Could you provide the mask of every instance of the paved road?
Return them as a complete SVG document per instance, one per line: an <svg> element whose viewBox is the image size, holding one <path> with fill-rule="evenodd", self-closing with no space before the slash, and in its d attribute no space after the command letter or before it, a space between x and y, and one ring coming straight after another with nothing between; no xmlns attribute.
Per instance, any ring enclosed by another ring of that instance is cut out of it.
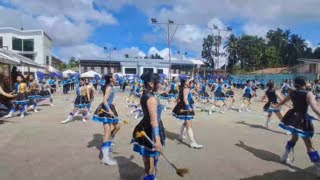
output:
<svg viewBox="0 0 320 180"><path fill-rule="evenodd" d="M125 94L117 94L116 103L120 117L131 121L130 125L123 125L121 130L115 140L116 144L112 156L118 162L118 166L111 167L99 164L99 148L101 144L103 130L101 125L91 121L84 123L80 120L63 125L59 122L65 119L72 106L73 95L58 95L54 97L55 107L45 106L40 106L41 111L37 113L30 113L24 120L17 117L9 119L0 119L0 180L73 180L104 179L111 180L126 179L131 180L140 179L143 172L143 164L140 156L132 151L132 147L129 143L131 139L131 134L135 125L138 121L134 120L129 109L124 106ZM275 179L284 180L299 180L303 179L310 180L315 179L313 165L309 160L303 142L299 141L295 149L295 161L290 165L279 164L279 157L289 136L279 129L275 117L270 130L263 128L264 120L262 109L263 103L255 102L252 112L239 113L231 110L225 114L215 113L211 116L204 112L198 113L194 121L194 131L197 141L205 146L201 151L189 148L186 143L178 143L177 138L181 122L170 117L170 109L165 112L163 118L166 129L167 141L165 152L169 158L179 167L185 167L190 169L190 174L182 179L203 180L215 179L220 180L271 180ZM180 179L162 157L159 165L158 180L173 180ZM319 135L315 135L315 147L319 149ZM94 101L95 108L101 100L101 94ZM320 128L319 123L315 122L316 129Z"/></svg>

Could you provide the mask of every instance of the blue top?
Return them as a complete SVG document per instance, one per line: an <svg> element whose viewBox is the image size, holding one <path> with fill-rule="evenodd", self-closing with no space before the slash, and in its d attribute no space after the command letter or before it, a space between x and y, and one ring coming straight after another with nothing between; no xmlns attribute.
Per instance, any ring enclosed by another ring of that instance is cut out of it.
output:
<svg viewBox="0 0 320 180"><path fill-rule="evenodd" d="M107 102L108 104L109 105L113 104L114 98L115 97L115 93L112 86L111 85L112 90L109 97Z"/></svg>
<svg viewBox="0 0 320 180"><path fill-rule="evenodd" d="M130 92L134 92L136 89L136 85L134 84L132 84L132 88L131 88Z"/></svg>
<svg viewBox="0 0 320 180"><path fill-rule="evenodd" d="M219 84L216 91L218 93L222 93L222 92L223 86L222 88L223 84Z"/></svg>
<svg viewBox="0 0 320 180"><path fill-rule="evenodd" d="M141 89L141 87L139 85L136 89L136 93L140 93Z"/></svg>
<svg viewBox="0 0 320 180"><path fill-rule="evenodd" d="M171 91L175 90L176 86L176 84L177 83L173 82L171 84Z"/></svg>
<svg viewBox="0 0 320 180"><path fill-rule="evenodd" d="M18 94L19 92L19 83L15 83L15 89Z"/></svg>
<svg viewBox="0 0 320 180"><path fill-rule="evenodd" d="M91 84L97 84L97 82L94 78L91 82L93 83Z"/></svg>
<svg viewBox="0 0 320 180"><path fill-rule="evenodd" d="M251 88L248 86L246 86L245 91L246 94L251 94Z"/></svg>
<svg viewBox="0 0 320 180"><path fill-rule="evenodd" d="M105 79L101 79L100 81L100 85L103 86L104 86L106 82Z"/></svg>
<svg viewBox="0 0 320 180"><path fill-rule="evenodd" d="M206 92L207 85L205 83L202 87L202 92Z"/></svg>
<svg viewBox="0 0 320 180"><path fill-rule="evenodd" d="M193 102L192 95L189 91L188 96L188 100L189 104L192 104Z"/></svg>

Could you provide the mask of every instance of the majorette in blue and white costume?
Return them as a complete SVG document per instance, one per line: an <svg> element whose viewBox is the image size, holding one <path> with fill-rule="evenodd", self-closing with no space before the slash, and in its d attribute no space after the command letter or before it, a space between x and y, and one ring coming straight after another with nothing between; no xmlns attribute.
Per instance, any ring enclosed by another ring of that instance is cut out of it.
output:
<svg viewBox="0 0 320 180"><path fill-rule="evenodd" d="M104 78L106 81L106 90L105 94L103 98L103 102L98 106L94 113L92 120L95 122L102 123L104 128L104 135L103 142L101 146L101 151L103 155L101 162L108 165L117 165L117 162L111 159L110 159L109 155L112 150L113 143L112 142L115 137L116 134L120 129L119 119L118 114L113 103L114 102L115 94L113 87L114 83L115 85L117 80L116 80L115 76L111 73L107 74ZM111 132L112 126L114 127L112 131Z"/></svg>
<svg viewBox="0 0 320 180"><path fill-rule="evenodd" d="M281 162L287 162L290 152L293 151L295 145L299 137L302 137L304 141L306 146L307 152L311 161L315 164L317 176L320 177L320 157L318 153L315 149L312 144L312 138L314 134L314 127L312 121L314 118L307 114L309 105L311 106L313 111L320 117L320 110L315 99L314 95L310 92L306 92L306 83L303 77L297 77L294 81L295 86L296 90L291 91L288 97L281 101L278 106L284 105L287 101L292 100L293 108L288 111L283 118L281 123L278 125L282 128L292 133L292 138L288 141L286 145L285 150L281 157Z"/></svg>
<svg viewBox="0 0 320 180"><path fill-rule="evenodd" d="M41 100L49 100L51 106L53 106L53 100L51 96L51 87L48 83L47 85L45 80L44 79L40 85L41 89L40 92Z"/></svg>
<svg viewBox="0 0 320 180"><path fill-rule="evenodd" d="M250 108L252 95L251 82L249 81L247 81L243 91L244 92L242 96L243 98L243 102L240 107L239 110L239 112L242 112L242 108L244 107L245 103L246 100L248 102L247 109L245 110L250 111Z"/></svg>
<svg viewBox="0 0 320 180"><path fill-rule="evenodd" d="M88 99L89 99L87 87L85 86L84 81L85 80L81 79L80 83L77 87L76 90L76 98L74 102L74 106L73 111L69 113L69 115L67 119L61 122L63 124L73 121L73 118L79 114L81 111L82 115L82 121L85 122L87 122L86 121L88 114L87 104L89 103Z"/></svg>
<svg viewBox="0 0 320 180"><path fill-rule="evenodd" d="M34 80L32 76L28 77L30 78L29 86L30 92L28 97L29 101L29 103L33 108L34 112L38 112L37 108L38 106L38 102L41 98L40 94L40 90L41 88L39 83L35 80Z"/></svg>
<svg viewBox="0 0 320 180"><path fill-rule="evenodd" d="M187 129L187 133L190 139L190 147L195 148L202 148L203 146L196 143L196 142L194 138L192 127L192 121L190 121L194 118L195 114L193 107L194 102L192 98L191 90L190 89L192 86L194 82L193 80L188 80L188 76L180 75L180 76L179 99L177 104L174 108L172 112L174 117L175 117L180 120L184 121L181 127L179 138L179 140L183 140L184 139L184 135L185 129Z"/></svg>
<svg viewBox="0 0 320 180"><path fill-rule="evenodd" d="M29 102L28 98L27 97L27 84L23 82L24 78L22 75L18 75L17 78L17 82L15 85L15 90L17 94L17 95L13 103L13 105L8 115L4 116L6 118L12 117L12 116L18 106L20 113L20 117L23 118L25 114L27 106L28 106Z"/></svg>
<svg viewBox="0 0 320 180"><path fill-rule="evenodd" d="M133 146L133 151L138 152L143 158L144 162L148 162L152 163L149 167L148 164L150 163L144 163L145 172L143 180L154 180L156 176L157 170L158 158L160 155L159 149L157 149L156 145L161 146L165 145L165 137L163 124L161 120L161 114L163 110L162 106L157 103L157 108L156 112L157 114L156 119L153 119L149 110L153 107L148 107L148 101L156 98L154 94L158 88L160 82L159 80L160 76L151 72L145 72L141 77L144 81L145 86L144 91L142 95L140 104L142 108L144 117L135 128L133 132L132 140ZM145 137L137 137L137 133L142 132L140 131L144 131L150 140L150 141ZM155 167L155 170L151 171L150 167ZM153 83L154 87L150 86L149 83ZM153 157L154 161L149 160Z"/></svg>
<svg viewBox="0 0 320 180"><path fill-rule="evenodd" d="M220 112L223 113L225 112L226 102L225 103L226 98L224 93L223 90L224 83L223 85L223 80L221 79L219 83L214 92L214 96L215 104L217 101L221 101L223 102L223 106L222 104Z"/></svg>
<svg viewBox="0 0 320 180"><path fill-rule="evenodd" d="M280 109L275 109L274 106L276 106L278 103L278 99L282 100L282 98L276 90L274 86L275 86L273 82L269 82L267 85L268 89L266 90L265 94L261 100L262 102L266 97L268 98L268 102L263 106L264 111L268 113L267 118L265 123L265 127L268 128L268 124L272 115L272 113L275 113L281 122L282 118L282 116L280 112Z"/></svg>

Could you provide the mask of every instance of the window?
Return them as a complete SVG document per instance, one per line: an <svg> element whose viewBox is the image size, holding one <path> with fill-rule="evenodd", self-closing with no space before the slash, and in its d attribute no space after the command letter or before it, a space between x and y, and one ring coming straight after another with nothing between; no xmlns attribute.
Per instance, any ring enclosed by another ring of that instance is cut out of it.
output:
<svg viewBox="0 0 320 180"><path fill-rule="evenodd" d="M101 67L101 74L104 75L104 67Z"/></svg>
<svg viewBox="0 0 320 180"><path fill-rule="evenodd" d="M157 69L157 74L163 74L163 69Z"/></svg>
<svg viewBox="0 0 320 180"><path fill-rule="evenodd" d="M125 68L125 74L137 74L137 73L136 70L137 72L136 68Z"/></svg>
<svg viewBox="0 0 320 180"><path fill-rule="evenodd" d="M32 39L24 39L23 42L23 51L34 51L34 40Z"/></svg>
<svg viewBox="0 0 320 180"><path fill-rule="evenodd" d="M153 72L153 68L143 68L143 73L148 72Z"/></svg>
<svg viewBox="0 0 320 180"><path fill-rule="evenodd" d="M0 48L3 48L3 39L4 38L0 37Z"/></svg>
<svg viewBox="0 0 320 180"><path fill-rule="evenodd" d="M12 40L12 48L13 50L22 51L22 39L17 38L13 37Z"/></svg>
<svg viewBox="0 0 320 180"><path fill-rule="evenodd" d="M32 60L35 60L35 55L33 54L20 54L23 56Z"/></svg>
<svg viewBox="0 0 320 180"><path fill-rule="evenodd" d="M49 65L49 56L46 56L46 65Z"/></svg>
<svg viewBox="0 0 320 180"><path fill-rule="evenodd" d="M84 72L87 72L88 70L87 66L84 66Z"/></svg>

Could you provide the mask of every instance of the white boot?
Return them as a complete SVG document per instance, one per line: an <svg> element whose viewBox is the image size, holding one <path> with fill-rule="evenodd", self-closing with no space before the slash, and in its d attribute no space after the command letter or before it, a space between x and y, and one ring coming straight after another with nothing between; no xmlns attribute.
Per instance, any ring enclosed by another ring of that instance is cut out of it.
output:
<svg viewBox="0 0 320 180"><path fill-rule="evenodd" d="M72 121L74 116L70 115L69 115L67 119L63 121L60 122L63 124L65 124Z"/></svg>
<svg viewBox="0 0 320 180"><path fill-rule="evenodd" d="M225 106L224 104L221 108L221 109L220 113L224 114L225 112Z"/></svg>
<svg viewBox="0 0 320 180"><path fill-rule="evenodd" d="M267 117L265 124L265 128L269 129L268 128L268 125L270 121L270 117Z"/></svg>
<svg viewBox="0 0 320 180"><path fill-rule="evenodd" d="M280 162L285 163L289 161L290 160L289 157L290 151L286 149L285 150L281 156L280 158Z"/></svg>
<svg viewBox="0 0 320 180"><path fill-rule="evenodd" d="M182 141L184 138L185 140L185 137L186 125L183 123L180 130L179 139L177 140Z"/></svg>
<svg viewBox="0 0 320 180"><path fill-rule="evenodd" d="M4 118L10 118L14 116L12 116L13 112L11 110L8 115L4 116Z"/></svg>
<svg viewBox="0 0 320 180"><path fill-rule="evenodd" d="M112 166L117 165L117 162L110 159L109 155L110 147L104 147L103 149L102 147L103 158L101 160L102 163Z"/></svg>
<svg viewBox="0 0 320 180"><path fill-rule="evenodd" d="M192 128L188 128L190 129L187 129L187 131L190 141L190 147L192 148L199 149L203 148L203 145L201 145L197 144L194 138L194 137L193 133Z"/></svg>
<svg viewBox="0 0 320 180"><path fill-rule="evenodd" d="M242 107L243 109L244 104L242 104L239 109L239 112L242 112Z"/></svg>
<svg viewBox="0 0 320 180"><path fill-rule="evenodd" d="M21 112L20 114L20 118L24 118L25 114L24 116L24 112Z"/></svg>

